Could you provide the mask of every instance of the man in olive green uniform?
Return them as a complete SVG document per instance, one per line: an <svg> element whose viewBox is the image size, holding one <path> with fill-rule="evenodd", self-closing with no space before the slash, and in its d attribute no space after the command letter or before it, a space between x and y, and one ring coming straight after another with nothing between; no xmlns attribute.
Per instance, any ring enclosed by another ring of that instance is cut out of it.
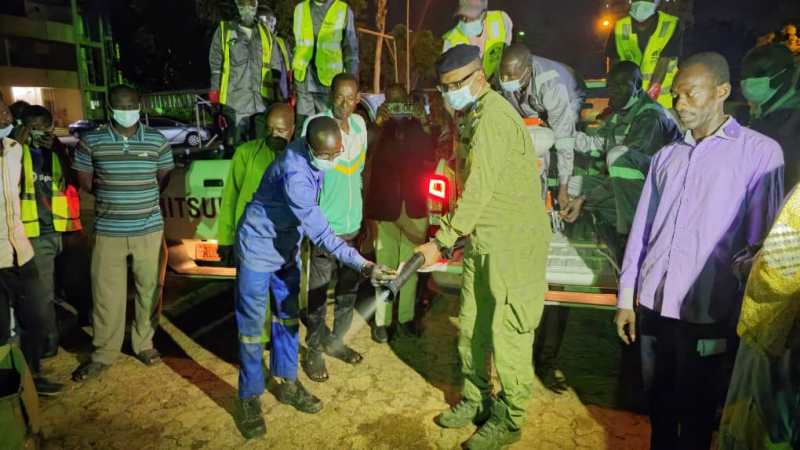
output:
<svg viewBox="0 0 800 450"><path fill-rule="evenodd" d="M466 150L464 190L454 211L443 219L435 240L418 248L429 266L439 260L443 251L452 248L458 238L468 237L464 260L464 282L461 293L459 350L464 378L464 385L461 402L435 419L444 428L459 428L474 422L483 426L465 443L468 449L496 449L519 440L533 386L532 354L533 332L540 319L544 303L546 258L551 233L540 191L535 154L530 137L519 115L503 97L491 89L482 68L477 46L459 45L445 52L438 62L441 90L450 107L463 113L462 142ZM492 348L497 371L503 389L493 402L491 378L485 359Z"/></svg>

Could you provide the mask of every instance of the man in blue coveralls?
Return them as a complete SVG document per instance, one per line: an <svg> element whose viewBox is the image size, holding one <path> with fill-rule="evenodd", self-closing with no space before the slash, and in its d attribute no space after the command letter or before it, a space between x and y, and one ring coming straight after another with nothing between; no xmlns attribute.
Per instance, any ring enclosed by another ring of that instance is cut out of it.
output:
<svg viewBox="0 0 800 450"><path fill-rule="evenodd" d="M319 117L310 122L305 140L294 141L268 168L251 202L247 205L238 229L236 247L238 259L236 314L240 345L239 395L240 409L239 428L245 438L266 434L266 425L261 413L260 397L265 388L260 338L265 318L267 291L271 292L273 314L272 333L273 348L270 354L270 369L278 384L276 397L280 401L308 414L321 411L322 402L306 390L297 379L299 335L299 317L298 294L300 286L300 244L303 237L308 237L313 244L322 248L346 265L375 280L391 277L391 272L372 263L335 235L318 206L318 202L325 171L334 168L333 160L342 152L342 134L335 120L328 117Z"/></svg>

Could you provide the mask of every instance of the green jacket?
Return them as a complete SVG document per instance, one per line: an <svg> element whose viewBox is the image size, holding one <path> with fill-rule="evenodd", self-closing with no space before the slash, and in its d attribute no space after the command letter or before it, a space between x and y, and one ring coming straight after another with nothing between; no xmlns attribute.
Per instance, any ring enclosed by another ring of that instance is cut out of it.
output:
<svg viewBox="0 0 800 450"><path fill-rule="evenodd" d="M454 211L442 219L441 227L435 238L442 246L451 247L460 236L470 236L472 250L479 253L514 251L539 246L550 241L551 231L541 194L536 157L530 136L519 114L501 95L487 88L467 113L462 122L461 137L466 153L464 190Z"/></svg>
<svg viewBox="0 0 800 450"><path fill-rule="evenodd" d="M219 223L217 240L219 245L233 245L239 220L247 203L251 200L260 183L263 174L276 157L276 152L269 148L264 139L247 141L237 147L231 162L231 167L223 189L222 200L219 217Z"/></svg>
<svg viewBox="0 0 800 450"><path fill-rule="evenodd" d="M366 124L363 118L357 114L351 114L349 119L350 133L343 135L343 153L335 159L335 168L326 172L324 176L323 186L319 202L320 208L335 233L340 236L352 234L358 232L361 226L363 208L362 185L362 176L365 165L368 141ZM322 116L333 117L331 109L324 112L308 118L305 122L302 135L305 136L307 125L311 119Z"/></svg>

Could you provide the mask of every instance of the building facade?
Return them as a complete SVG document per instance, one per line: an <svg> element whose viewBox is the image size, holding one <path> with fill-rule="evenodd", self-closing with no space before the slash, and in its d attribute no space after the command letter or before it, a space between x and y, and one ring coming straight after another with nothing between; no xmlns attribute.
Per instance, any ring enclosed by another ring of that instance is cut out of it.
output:
<svg viewBox="0 0 800 450"><path fill-rule="evenodd" d="M1 0L0 5L0 90L10 102L21 100L45 106L53 112L56 127L66 127L69 123L82 119L100 119L104 117L105 98L109 86L122 80L117 70L118 50L113 41L110 28L102 10L93 10L92 3L75 0Z"/></svg>

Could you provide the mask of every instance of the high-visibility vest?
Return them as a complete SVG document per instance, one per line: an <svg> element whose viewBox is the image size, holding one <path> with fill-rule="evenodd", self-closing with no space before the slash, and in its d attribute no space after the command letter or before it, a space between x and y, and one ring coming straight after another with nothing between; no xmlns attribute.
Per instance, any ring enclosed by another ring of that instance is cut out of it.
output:
<svg viewBox="0 0 800 450"><path fill-rule="evenodd" d="M343 34L347 23L348 5L340 0L335 0L327 12L317 36L314 35L314 28L311 13L311 7L310 0L305 0L296 6L294 12L294 25L295 49L293 58L292 67L295 79L300 82L305 80L307 69L313 56L317 72L317 76L321 84L325 86L330 86L334 77L344 71L342 43Z"/></svg>
<svg viewBox="0 0 800 450"><path fill-rule="evenodd" d="M261 72L261 80L260 95L266 98L270 98L272 93L273 84L270 61L271 63L273 36L264 24L259 23L257 26L261 42L262 53ZM223 21L220 24L220 36L223 55L223 61L219 93L220 103L227 104L227 100L231 70L230 66L231 62L230 46L231 34L237 26ZM285 44L281 48L282 40L278 39L280 49L288 66L288 54L286 53Z"/></svg>
<svg viewBox="0 0 800 450"><path fill-rule="evenodd" d="M643 87L645 91L649 88L651 79L663 51L676 31L678 24L678 17L658 11L658 23L655 31L648 42L643 56L639 46L637 34L633 31L632 20L631 16L626 16L616 22L615 29L615 36L616 48L620 61L630 61L639 65L643 78ZM671 86L678 70L677 61L671 59L662 85L661 94L656 101L666 108L672 108Z"/></svg>
<svg viewBox="0 0 800 450"><path fill-rule="evenodd" d="M484 50L483 51L483 65L487 78L490 78L497 70L501 61L506 42L507 34L510 30L506 30L504 17L502 11L488 11L484 20L484 32L488 32ZM469 37L462 33L458 27L454 27L442 37L445 42L445 50L458 45L470 43Z"/></svg>
<svg viewBox="0 0 800 450"><path fill-rule="evenodd" d="M81 230L79 199L78 190L73 186L67 185L58 156L52 151L52 192L51 203L54 228L56 232L65 232ZM29 146L23 145L23 165L24 183L21 194L21 216L26 236L30 238L39 237L40 229L35 187L36 174L33 169L33 164Z"/></svg>
<svg viewBox="0 0 800 450"><path fill-rule="evenodd" d="M282 37L275 36L275 41L277 42L279 51L280 51L284 67L287 72L291 72L291 68L289 58L288 49L286 45L285 41Z"/></svg>

